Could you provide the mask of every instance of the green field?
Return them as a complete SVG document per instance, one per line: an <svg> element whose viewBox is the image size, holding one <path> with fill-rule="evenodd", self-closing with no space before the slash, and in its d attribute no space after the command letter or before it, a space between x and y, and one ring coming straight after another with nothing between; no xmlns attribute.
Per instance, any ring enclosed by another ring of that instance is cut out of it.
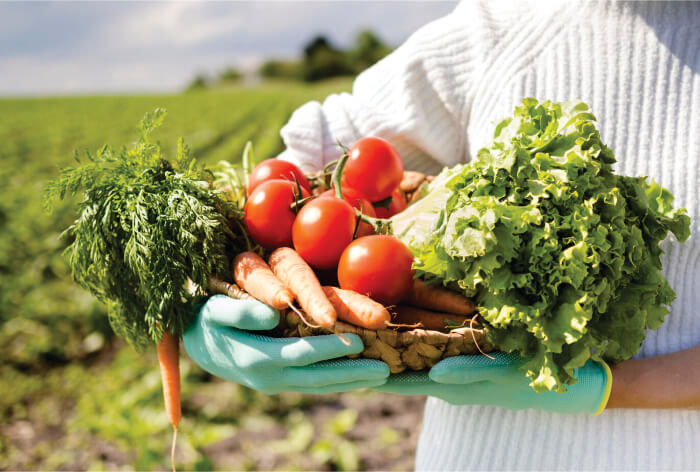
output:
<svg viewBox="0 0 700 472"><path fill-rule="evenodd" d="M221 160L238 161L245 141L252 140L258 158L274 157L282 148L279 131L294 109L310 99L323 99L328 93L350 89L349 80L318 85L277 84L168 95L19 99L0 99L0 335L0 469L161 469L169 467L169 425L163 412L159 377L154 353L137 353L112 335L103 306L72 283L66 262L61 254L67 242L58 236L73 220L74 201L59 202L51 215L41 209L42 189L62 166L72 165L74 151L95 150L104 143L119 147L136 139L135 125L145 112L161 107L169 111L164 127L155 134L167 150L174 150L177 137L182 135L200 160L211 165ZM183 356L183 420L178 446L178 466L187 469L405 469L411 467L422 400L410 399L399 402L371 392L319 397L296 395L265 396L239 386L211 378Z"/></svg>

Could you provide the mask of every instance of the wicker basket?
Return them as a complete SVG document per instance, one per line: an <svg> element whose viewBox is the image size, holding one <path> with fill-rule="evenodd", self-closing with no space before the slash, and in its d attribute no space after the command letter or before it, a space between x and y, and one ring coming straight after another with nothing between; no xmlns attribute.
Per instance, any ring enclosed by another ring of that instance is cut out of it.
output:
<svg viewBox="0 0 700 472"><path fill-rule="evenodd" d="M350 357L357 357L381 360L388 364L391 373L398 373L407 370L423 370L431 367L444 358L464 354L477 354L481 351L486 352L492 351L496 348L487 341L483 329L464 327L456 328L447 333L443 332L423 329L411 329L407 330L391 329L370 330L339 321L337 321L333 329L312 328L307 325L292 310L287 310L281 317L280 324L274 333L282 337L299 337L328 334L354 333L362 339L365 348L360 354Z"/></svg>
<svg viewBox="0 0 700 472"><path fill-rule="evenodd" d="M459 327L446 332L423 329L389 328L377 330L372 330L359 327L338 320L332 329L309 327L293 310L286 310L282 312L279 325L267 334L278 337L302 337L319 335L352 333L358 335L363 340L364 350L359 354L350 357L357 357L381 360L388 364L391 373L398 373L407 370L423 370L431 367L441 360L452 356L494 351L496 349L486 338L486 331L481 328ZM219 293L238 299L254 299L251 295L245 292L236 285L216 279L210 279L208 293Z"/></svg>

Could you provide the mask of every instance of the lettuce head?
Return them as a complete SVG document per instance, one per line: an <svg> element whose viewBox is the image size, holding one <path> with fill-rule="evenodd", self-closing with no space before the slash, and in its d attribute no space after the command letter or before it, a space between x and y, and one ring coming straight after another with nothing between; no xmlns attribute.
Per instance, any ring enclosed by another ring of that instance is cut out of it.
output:
<svg viewBox="0 0 700 472"><path fill-rule="evenodd" d="M516 352L527 359L521 367L536 391L566 391L565 385L575 383L574 370L590 359L616 362L631 358L640 348L647 329L657 329L662 323L675 294L662 273L660 243L671 231L680 242L689 238L690 221L684 209L674 209L672 193L644 177L624 177L613 173L614 154L601 140L587 105L581 102L553 103L526 98L512 116L497 124L491 146L480 150L472 162L444 170L424 192L423 198L392 219L393 232L414 252L416 274L427 280L457 289L476 300L490 340L506 352Z"/></svg>

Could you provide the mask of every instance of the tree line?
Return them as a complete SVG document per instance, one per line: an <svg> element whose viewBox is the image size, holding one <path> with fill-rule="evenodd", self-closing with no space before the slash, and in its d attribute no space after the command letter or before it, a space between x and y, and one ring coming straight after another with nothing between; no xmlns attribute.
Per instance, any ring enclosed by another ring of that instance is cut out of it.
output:
<svg viewBox="0 0 700 472"><path fill-rule="evenodd" d="M282 79L312 82L336 77L356 75L391 52L391 48L387 45L375 34L368 30L363 30L357 34L349 48L343 49L335 46L324 35L319 35L313 38L304 46L302 56L298 59L287 60L271 59L264 62L256 71L258 76L265 79ZM188 90L193 90L205 88L211 85L224 85L237 82L244 76L236 67L227 67L214 78L209 78L202 74L198 74L188 86Z"/></svg>

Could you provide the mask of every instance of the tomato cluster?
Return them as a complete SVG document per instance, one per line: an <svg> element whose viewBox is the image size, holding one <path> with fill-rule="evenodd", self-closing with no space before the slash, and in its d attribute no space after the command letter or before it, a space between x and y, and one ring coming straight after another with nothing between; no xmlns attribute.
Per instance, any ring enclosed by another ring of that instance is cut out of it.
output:
<svg viewBox="0 0 700 472"><path fill-rule="evenodd" d="M311 199L311 185L301 170L292 163L275 159L264 160L252 171L248 181L248 200L246 204L244 220L249 233L257 243L269 250L284 246L293 247L306 262L316 269L331 269L337 267L338 279L341 287L363 293L385 304L397 304L408 292L412 282L412 255L406 246L394 236L374 235L373 225L359 219L356 210L369 217L388 218L406 208L407 203L399 188L404 169L400 154L386 141L375 136L359 139L348 152L348 157L340 180L342 199L333 188Z"/></svg>

